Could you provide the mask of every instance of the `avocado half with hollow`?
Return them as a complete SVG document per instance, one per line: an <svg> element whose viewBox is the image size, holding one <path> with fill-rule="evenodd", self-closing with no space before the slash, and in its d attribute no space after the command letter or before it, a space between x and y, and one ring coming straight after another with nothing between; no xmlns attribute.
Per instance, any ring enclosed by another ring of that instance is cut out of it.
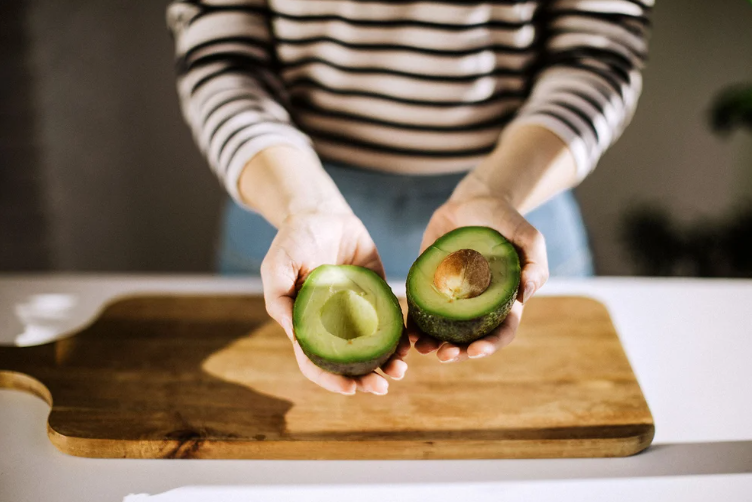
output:
<svg viewBox="0 0 752 502"><path fill-rule="evenodd" d="M496 328L507 316L516 298L520 280L520 261L514 246L497 231L487 227L462 227L445 234L424 251L413 264L408 275L406 287L409 315L422 331L442 341L464 344L477 340Z"/></svg>
<svg viewBox="0 0 752 502"><path fill-rule="evenodd" d="M293 326L296 338L303 351L314 364L329 372L350 376L364 375L383 365L395 351L403 331L403 315L397 299L386 282L372 270L357 266L343 265L321 265L311 272L298 293L293 310Z"/></svg>

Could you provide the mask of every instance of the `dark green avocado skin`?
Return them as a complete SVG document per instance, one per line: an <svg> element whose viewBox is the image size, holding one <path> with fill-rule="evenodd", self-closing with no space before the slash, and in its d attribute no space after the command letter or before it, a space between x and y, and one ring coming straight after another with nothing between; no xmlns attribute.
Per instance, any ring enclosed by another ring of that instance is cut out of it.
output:
<svg viewBox="0 0 752 502"><path fill-rule="evenodd" d="M393 347L378 358L369 361L348 363L340 363L327 360L322 358L313 352L306 350L305 346L301 344L301 348L308 358L317 366L329 372L340 375L347 376L361 376L370 373L384 364L394 353L399 343L398 339Z"/></svg>
<svg viewBox="0 0 752 502"><path fill-rule="evenodd" d="M484 336L500 325L507 316L514 303L516 295L492 312L471 320L453 320L423 311L412 299L409 290L407 294L408 312L410 317L423 332L439 340L459 344L468 344Z"/></svg>

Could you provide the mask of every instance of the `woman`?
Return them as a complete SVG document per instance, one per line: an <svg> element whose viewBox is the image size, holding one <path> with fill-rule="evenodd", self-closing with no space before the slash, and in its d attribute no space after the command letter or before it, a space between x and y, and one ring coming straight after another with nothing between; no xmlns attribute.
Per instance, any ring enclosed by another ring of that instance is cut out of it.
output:
<svg viewBox="0 0 752 502"><path fill-rule="evenodd" d="M459 226L480 225L495 228L514 243L520 252L522 271L519 299L501 328L466 347L440 343L416 331L409 335L420 353L436 351L440 362L452 362L489 355L512 341L525 303L545 282L550 275L591 275L592 265L581 217L570 191L591 171L604 151L618 138L632 116L640 90L650 0L505 0L496 2L308 0L199 0L172 3L168 11L168 23L175 38L182 109L197 142L232 197L226 213L219 265L223 272L261 274L267 310L291 338L300 369L306 377L330 391L353 395L357 390L384 395L389 382L376 372L356 379L326 373L307 360L294 338L291 317L296 287L319 264L357 264L394 277L404 277L416 254L443 234ZM411 345L406 339L382 371L393 379L403 378L407 367L402 359Z"/></svg>

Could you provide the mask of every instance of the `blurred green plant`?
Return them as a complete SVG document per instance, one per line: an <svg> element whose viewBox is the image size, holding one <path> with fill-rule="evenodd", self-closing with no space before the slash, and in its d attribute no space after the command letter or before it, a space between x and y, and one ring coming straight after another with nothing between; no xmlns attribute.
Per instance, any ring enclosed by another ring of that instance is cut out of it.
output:
<svg viewBox="0 0 752 502"><path fill-rule="evenodd" d="M727 135L739 128L746 128L752 131L752 84L731 86L720 92L711 107L710 118L711 127L717 134Z"/></svg>
<svg viewBox="0 0 752 502"><path fill-rule="evenodd" d="M665 208L655 205L645 205L624 215L621 235L622 241L641 275L658 276L739 277L752 278L752 199L727 215L714 221L702 221L682 226L676 223ZM712 131L724 137L739 129L746 129L752 132L752 83L726 87L713 101L708 116L709 123Z"/></svg>
<svg viewBox="0 0 752 502"><path fill-rule="evenodd" d="M628 213L624 218L622 240L636 267L639 275L658 276L733 277L752 278L752 205L747 205L717 220L709 220L682 225L676 223L665 208L654 206L644 206Z"/></svg>

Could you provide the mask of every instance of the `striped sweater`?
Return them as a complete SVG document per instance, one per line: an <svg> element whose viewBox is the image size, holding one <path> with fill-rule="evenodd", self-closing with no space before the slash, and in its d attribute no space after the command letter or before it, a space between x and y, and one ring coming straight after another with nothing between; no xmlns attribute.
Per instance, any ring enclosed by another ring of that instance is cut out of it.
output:
<svg viewBox="0 0 752 502"><path fill-rule="evenodd" d="M493 149L503 128L519 124L537 124L548 128L568 145L575 159L580 179L585 177L630 121L640 92L651 0L499 0L495 1L323 0L176 0L168 7L167 20L175 41L179 92L183 113L203 153L230 193L237 198L237 179L244 165L260 150L281 143L315 151L321 158L369 169L415 174L457 172L470 169Z"/></svg>

